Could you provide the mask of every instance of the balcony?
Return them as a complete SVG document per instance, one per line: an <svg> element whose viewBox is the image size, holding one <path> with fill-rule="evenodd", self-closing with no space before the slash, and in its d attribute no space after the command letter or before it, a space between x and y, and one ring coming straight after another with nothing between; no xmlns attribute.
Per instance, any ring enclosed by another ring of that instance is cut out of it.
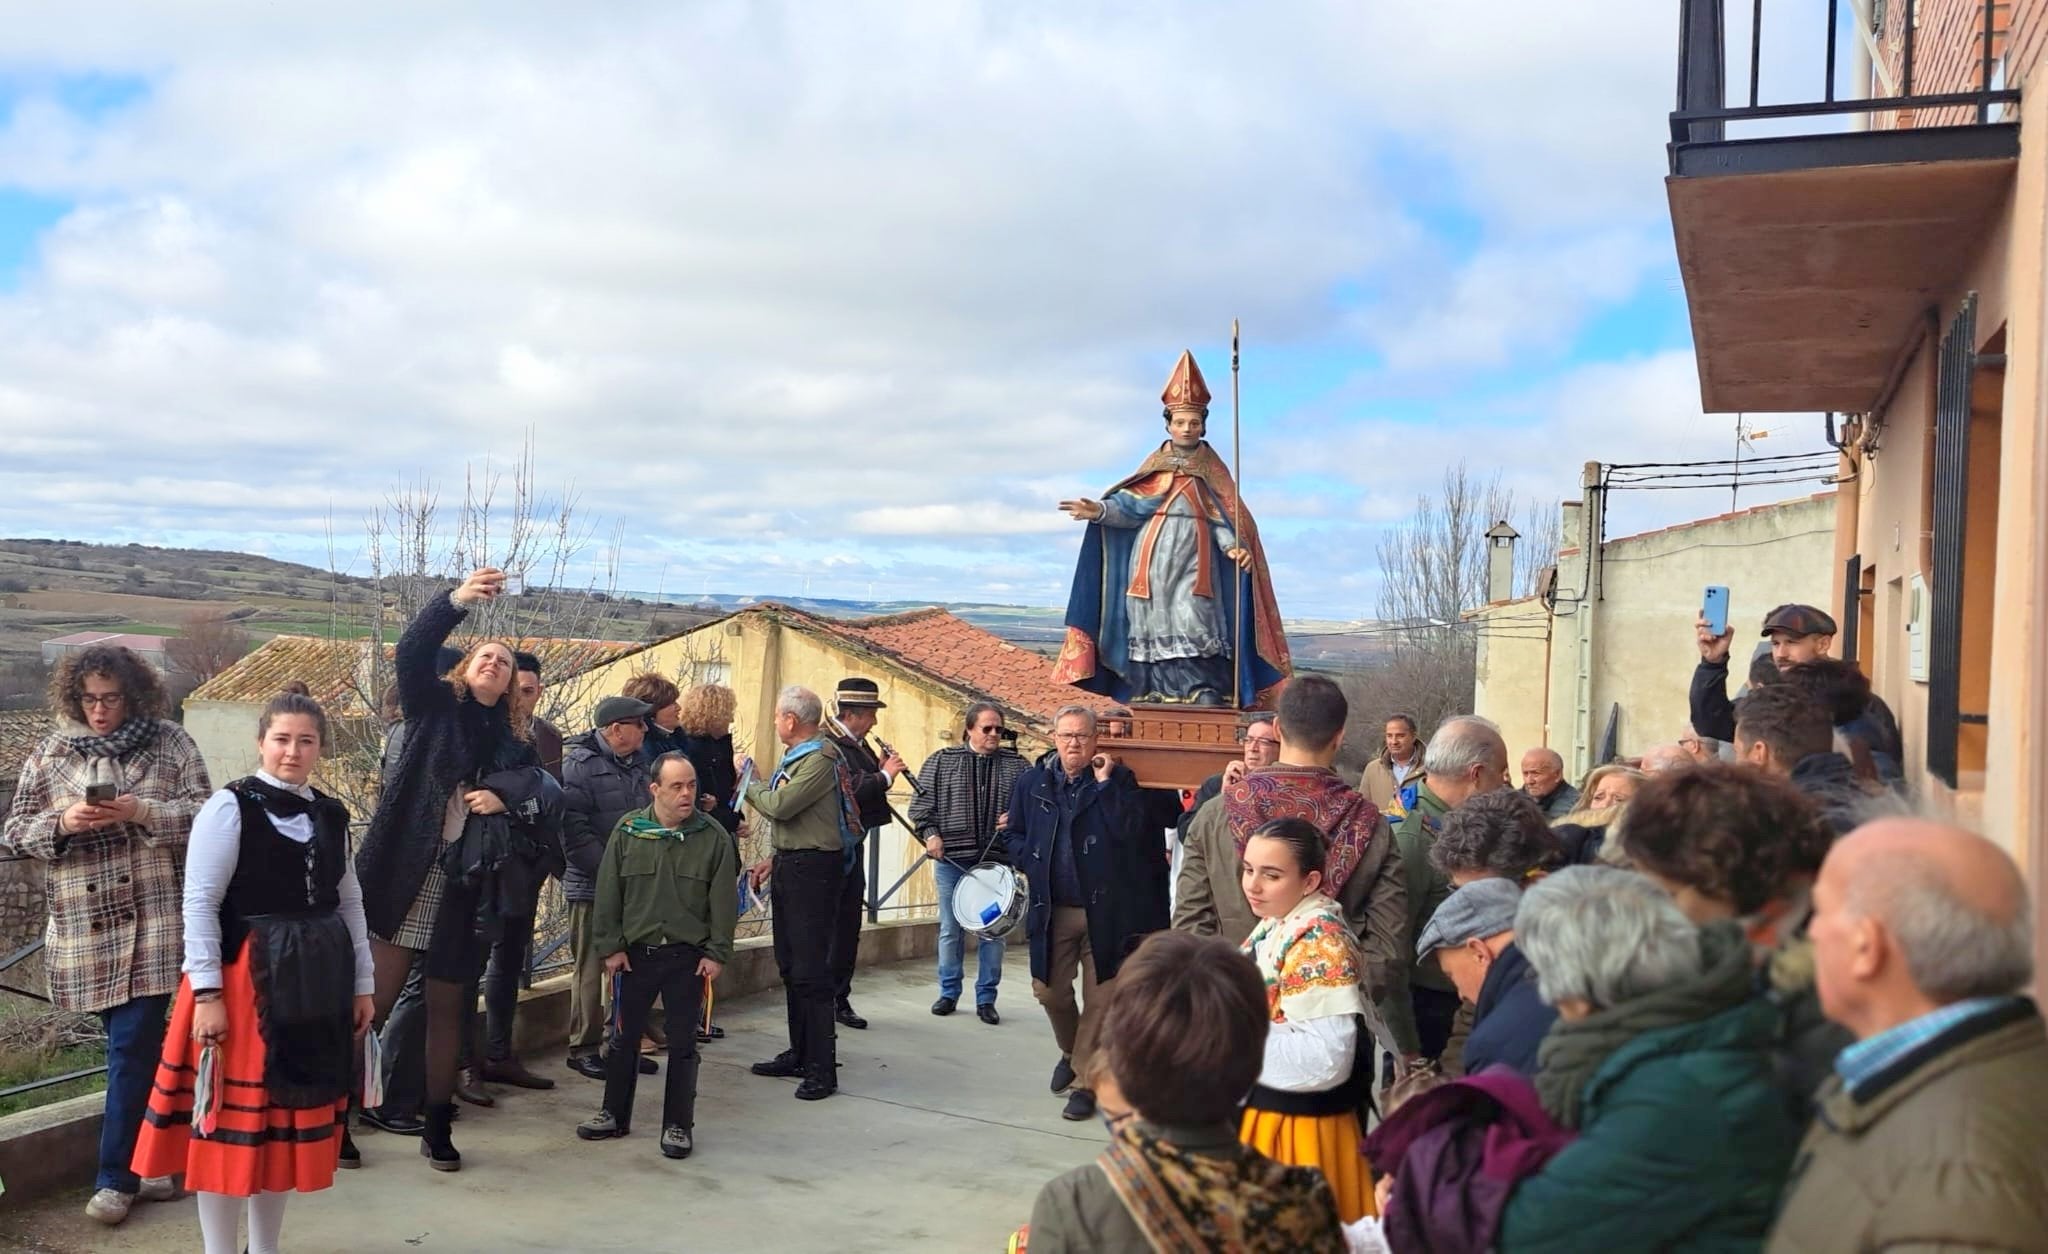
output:
<svg viewBox="0 0 2048 1254"><path fill-rule="evenodd" d="M2018 162L2017 90L2002 87L1994 52L2003 41L2003 0L1958 0L1892 0L1880 6L1879 30L1866 35L1867 7L1835 0L1807 5L1817 25L1825 7L1825 65L1812 67L1818 100L1760 101L1759 76L1763 58L1763 0L1751 0L1746 102L1729 104L1724 0L1682 0L1677 108L1672 114L1667 193L1695 344L1706 412L1823 410L1859 413L1873 409L1926 309L1951 294L2008 194ZM1851 40L1863 42L1885 94L1851 98L1836 88L1838 61L1854 50ZM1920 9L1970 7L1969 21L1929 23Z"/></svg>

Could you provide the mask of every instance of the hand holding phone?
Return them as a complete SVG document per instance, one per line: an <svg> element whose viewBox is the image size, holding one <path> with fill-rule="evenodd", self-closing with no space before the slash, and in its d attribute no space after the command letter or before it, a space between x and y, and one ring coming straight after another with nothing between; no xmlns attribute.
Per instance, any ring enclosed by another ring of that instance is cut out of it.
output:
<svg viewBox="0 0 2048 1254"><path fill-rule="evenodd" d="M88 785L85 792L85 800L88 805L103 806L114 801L118 794L117 785L111 782L97 782Z"/></svg>
<svg viewBox="0 0 2048 1254"><path fill-rule="evenodd" d="M1708 663L1725 662L1729 655L1732 642L1732 633L1729 628L1729 590L1724 586L1708 586L1704 591L1701 610L1696 622L1696 636L1702 659Z"/></svg>

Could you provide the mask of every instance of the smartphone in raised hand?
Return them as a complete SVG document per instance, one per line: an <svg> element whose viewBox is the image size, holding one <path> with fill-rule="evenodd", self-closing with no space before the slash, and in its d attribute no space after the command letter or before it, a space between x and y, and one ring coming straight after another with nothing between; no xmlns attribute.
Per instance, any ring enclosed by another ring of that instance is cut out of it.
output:
<svg viewBox="0 0 2048 1254"><path fill-rule="evenodd" d="M1724 586L1708 586L1704 591L1701 613L1709 633L1716 638L1728 634L1730 590Z"/></svg>

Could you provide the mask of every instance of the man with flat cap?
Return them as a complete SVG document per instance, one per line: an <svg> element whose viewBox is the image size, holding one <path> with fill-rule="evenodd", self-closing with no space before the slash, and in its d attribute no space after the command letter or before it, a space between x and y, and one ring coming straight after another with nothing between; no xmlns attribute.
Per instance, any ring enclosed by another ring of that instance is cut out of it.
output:
<svg viewBox="0 0 2048 1254"><path fill-rule="evenodd" d="M877 754L866 739L886 705L880 698L878 683L870 678L852 677L839 682L834 699L837 722L831 733L851 777L865 842L873 840L878 830L888 825L892 817L887 796L896 776L904 772L907 765L889 749ZM867 880L862 858L857 854L845 878L833 923L830 969L835 991L835 1020L849 1029L863 1030L869 1023L850 1006L850 988L856 964Z"/></svg>
<svg viewBox="0 0 2048 1254"><path fill-rule="evenodd" d="M1827 665L1838 626L1829 613L1810 605L1788 604L1775 607L1764 619L1761 636L1768 641L1769 666L1761 645L1753 661L1750 676L1751 685L1791 676L1796 668ZM1702 612L1695 625L1700 658L1690 689L1691 721L1695 734L1732 744L1735 737L1736 709L1726 690L1734 627L1718 636L1712 635ZM1845 710L1834 711L1837 729L1857 735L1895 764L1903 757L1897 719L1882 698L1871 692L1862 710L1852 716Z"/></svg>

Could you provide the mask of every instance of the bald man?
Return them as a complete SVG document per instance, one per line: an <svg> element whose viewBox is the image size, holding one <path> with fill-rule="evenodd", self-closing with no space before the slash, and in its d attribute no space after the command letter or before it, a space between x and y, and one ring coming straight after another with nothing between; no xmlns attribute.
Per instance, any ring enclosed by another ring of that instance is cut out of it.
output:
<svg viewBox="0 0 2048 1254"><path fill-rule="evenodd" d="M1859 828L1832 847L1814 887L1811 935L1821 1007L1857 1039L1836 1058L1835 1075L1825 1083L1768 1249L1772 1254L1906 1249L2039 1250L2048 1242L2048 1035L2034 1003L2020 993L2032 980L2033 927L2027 887L2009 856L1981 837L1953 827L1919 820L1887 819Z"/></svg>
<svg viewBox="0 0 2048 1254"><path fill-rule="evenodd" d="M1539 747L1526 751L1521 760L1523 791L1537 802L1547 820L1554 822L1572 812L1580 796L1579 790L1564 780L1564 760L1555 750Z"/></svg>
<svg viewBox="0 0 2048 1254"><path fill-rule="evenodd" d="M1643 753L1641 760L1641 769L1646 773L1652 774L1694 764L1694 757L1681 745L1675 742L1654 745Z"/></svg>

